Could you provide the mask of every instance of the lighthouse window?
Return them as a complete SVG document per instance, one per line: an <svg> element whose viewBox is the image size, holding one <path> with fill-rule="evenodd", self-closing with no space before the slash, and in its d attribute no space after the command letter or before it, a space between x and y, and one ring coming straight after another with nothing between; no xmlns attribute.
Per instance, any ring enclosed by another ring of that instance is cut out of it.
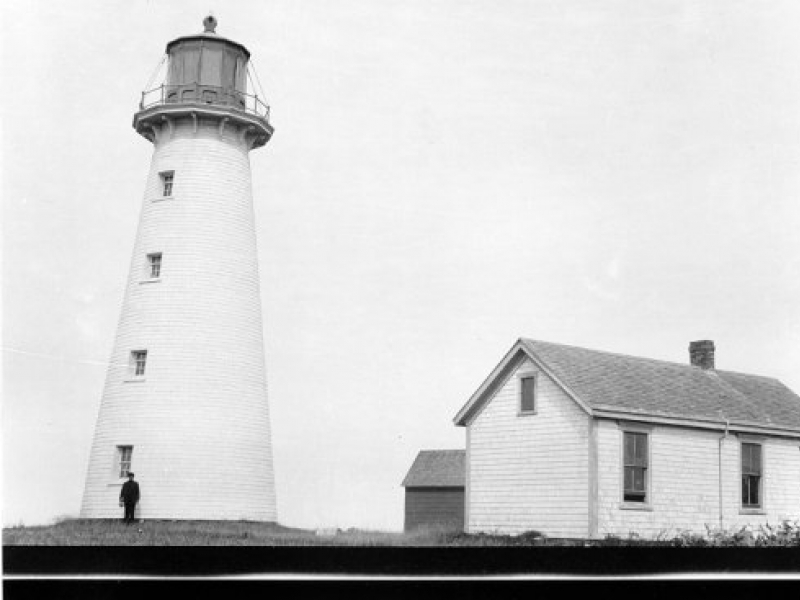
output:
<svg viewBox="0 0 800 600"><path fill-rule="evenodd" d="M133 376L138 377L144 376L146 364L147 354L147 350L139 350L131 352L131 371Z"/></svg>
<svg viewBox="0 0 800 600"><path fill-rule="evenodd" d="M132 454L133 446L117 446L118 470L120 479L126 477L131 469Z"/></svg>
<svg viewBox="0 0 800 600"><path fill-rule="evenodd" d="M166 171L160 173L162 184L162 195L165 197L173 196L172 195L174 176L174 171Z"/></svg>
<svg viewBox="0 0 800 600"><path fill-rule="evenodd" d="M151 279L156 279L160 277L161 268L162 260L162 253L156 253L147 255L148 263L148 274Z"/></svg>

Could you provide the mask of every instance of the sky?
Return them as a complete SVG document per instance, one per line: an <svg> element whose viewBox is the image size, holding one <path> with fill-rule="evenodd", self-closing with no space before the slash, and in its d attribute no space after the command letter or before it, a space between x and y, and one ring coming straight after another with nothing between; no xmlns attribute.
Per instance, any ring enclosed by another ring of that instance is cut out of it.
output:
<svg viewBox="0 0 800 600"><path fill-rule="evenodd" d="M217 33L246 45L270 106L275 133L269 144L251 154L279 520L286 526L403 529L403 478L420 449L464 448L465 434L451 419L520 336L686 364L690 340L713 339L719 369L773 376L800 393L800 4L792 0L764 2L724 0L400 0L240 0L69 0L11 0L2 6L2 157L3 525L36 524L79 513L94 426L121 305L152 148L130 125L142 91L171 39L200 31L209 8L219 21Z"/></svg>

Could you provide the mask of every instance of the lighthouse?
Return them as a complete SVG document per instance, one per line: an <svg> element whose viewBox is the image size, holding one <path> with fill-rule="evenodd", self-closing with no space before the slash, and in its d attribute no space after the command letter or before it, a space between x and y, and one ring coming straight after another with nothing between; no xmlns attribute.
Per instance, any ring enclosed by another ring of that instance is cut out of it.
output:
<svg viewBox="0 0 800 600"><path fill-rule="evenodd" d="M166 46L166 75L163 85L144 91L132 124L137 133L154 145L121 313L103 391L90 456L81 511L82 518L121 518L119 490L131 471L142 488L135 518L277 521L276 505L249 152L266 144L273 132L266 103L246 87L250 53L243 45L218 35L214 16L205 18L203 33L176 38Z"/></svg>

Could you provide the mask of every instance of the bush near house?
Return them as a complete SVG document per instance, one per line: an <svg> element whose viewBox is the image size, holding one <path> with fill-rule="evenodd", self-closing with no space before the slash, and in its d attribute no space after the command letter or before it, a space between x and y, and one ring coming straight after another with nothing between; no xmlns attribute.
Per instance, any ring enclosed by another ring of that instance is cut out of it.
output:
<svg viewBox="0 0 800 600"><path fill-rule="evenodd" d="M707 528L706 534L701 535L686 533L680 534L672 540L672 545L680 547L783 547L800 546L800 527L797 520L793 522L786 520L775 526L768 524L762 525L756 530L749 527L731 530L724 530Z"/></svg>
<svg viewBox="0 0 800 600"><path fill-rule="evenodd" d="M679 547L796 547L800 546L800 524L796 521L785 520L777 525L764 524L755 529L750 526L731 529L713 528L707 525L704 533L684 531L668 536L663 534L651 539L641 538L635 533L630 533L627 537L607 536L602 540L593 540L587 545L600 546L634 546L649 545Z"/></svg>

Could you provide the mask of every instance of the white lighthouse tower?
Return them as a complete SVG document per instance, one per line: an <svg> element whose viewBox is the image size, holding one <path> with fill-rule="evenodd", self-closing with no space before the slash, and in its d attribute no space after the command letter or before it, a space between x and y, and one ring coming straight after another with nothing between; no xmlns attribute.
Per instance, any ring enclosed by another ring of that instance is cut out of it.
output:
<svg viewBox="0 0 800 600"><path fill-rule="evenodd" d="M81 511L82 518L119 518L118 495L128 472L133 471L142 491L136 518L277 520L249 156L249 150L263 146L272 136L268 107L256 96L247 94L246 77L250 53L244 46L215 34L216 20L211 15L204 20L205 32L175 39L166 46L168 66L165 84L144 94L132 126L154 146L123 305L96 426Z"/></svg>

